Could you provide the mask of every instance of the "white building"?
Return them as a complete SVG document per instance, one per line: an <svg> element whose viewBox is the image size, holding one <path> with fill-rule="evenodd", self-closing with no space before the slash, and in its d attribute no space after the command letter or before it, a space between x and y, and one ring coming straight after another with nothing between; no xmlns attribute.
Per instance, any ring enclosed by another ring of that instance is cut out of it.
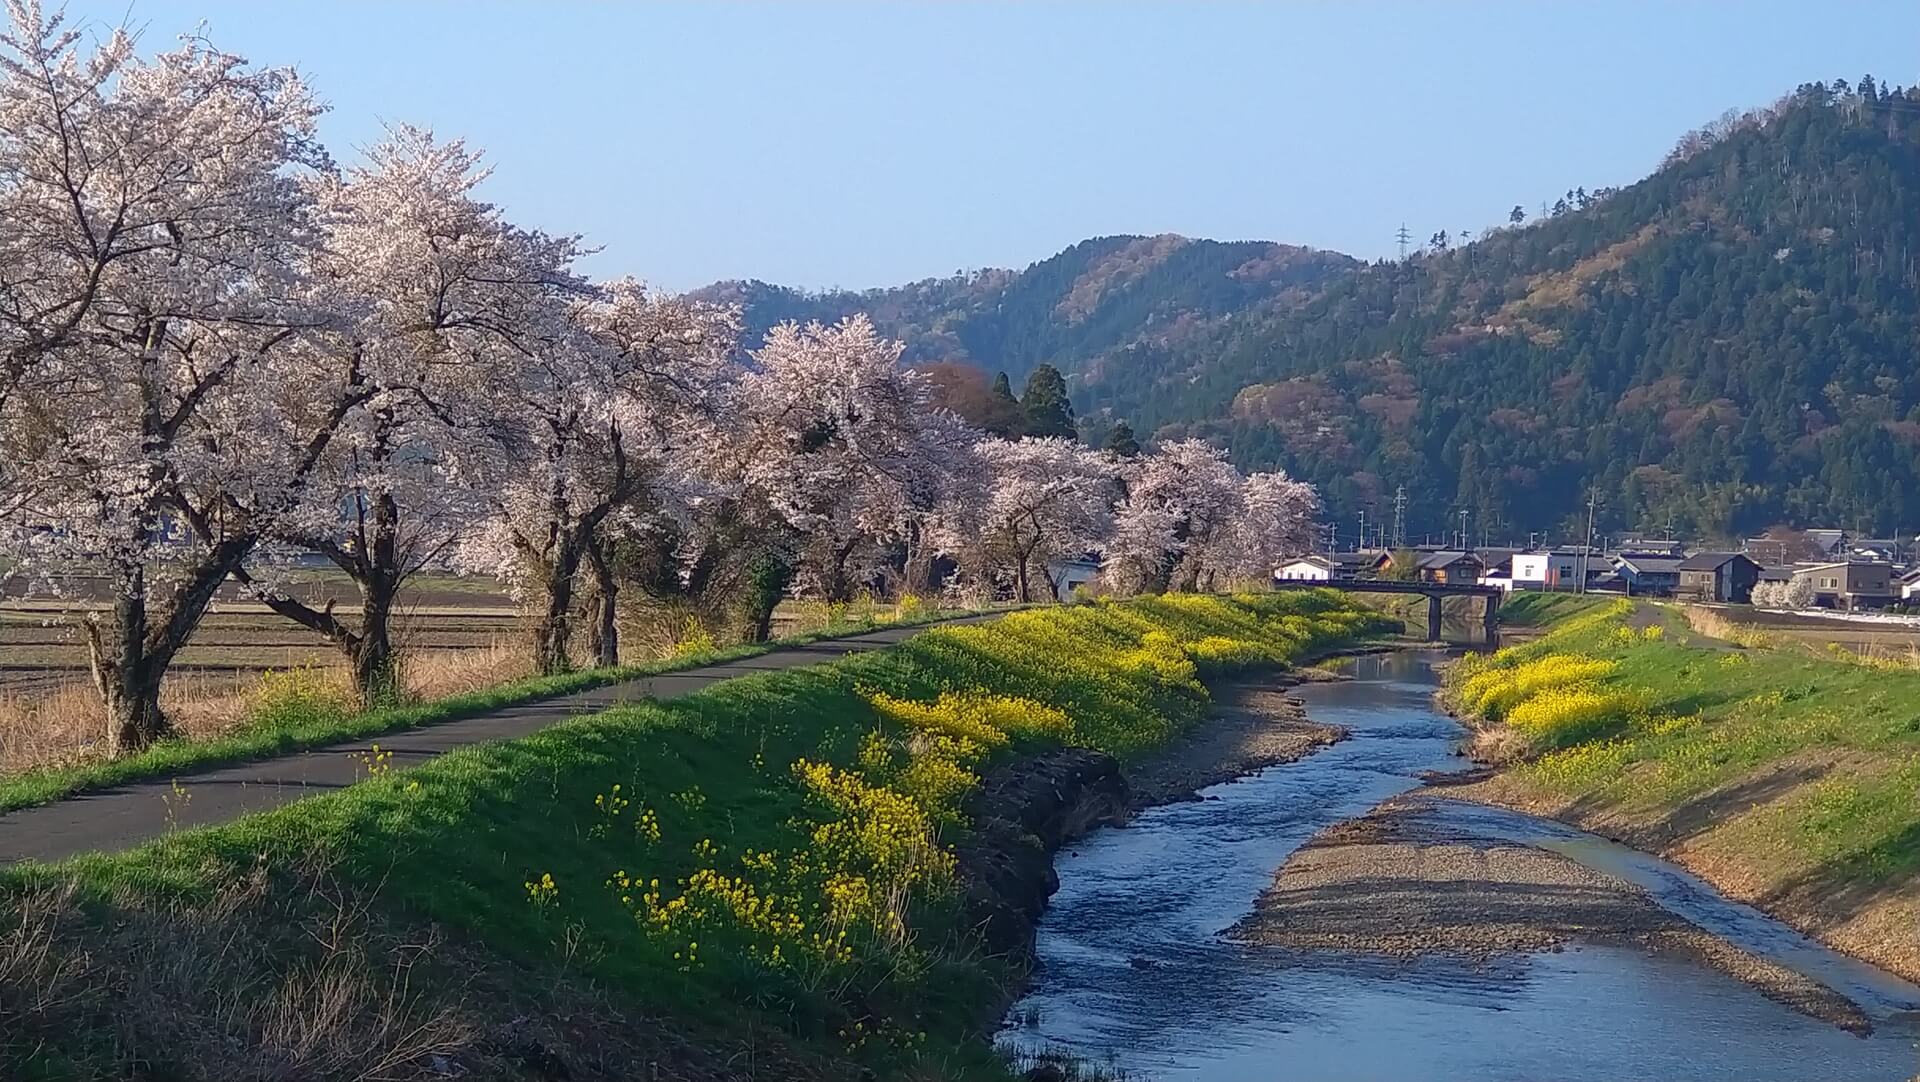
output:
<svg viewBox="0 0 1920 1082"><path fill-rule="evenodd" d="M1308 556L1294 560L1275 569L1274 576L1276 580L1299 581L1330 581L1334 576L1334 564L1323 556Z"/></svg>
<svg viewBox="0 0 1920 1082"><path fill-rule="evenodd" d="M1597 553L1587 553L1576 547L1565 547L1546 552L1515 553L1512 565L1512 583L1515 588L1540 590L1575 589L1580 585L1584 573L1609 571L1611 566Z"/></svg>
<svg viewBox="0 0 1920 1082"><path fill-rule="evenodd" d="M1090 559L1056 559L1048 563L1047 573L1057 597L1063 600L1071 599L1075 590L1092 583L1099 573L1100 565L1098 561Z"/></svg>

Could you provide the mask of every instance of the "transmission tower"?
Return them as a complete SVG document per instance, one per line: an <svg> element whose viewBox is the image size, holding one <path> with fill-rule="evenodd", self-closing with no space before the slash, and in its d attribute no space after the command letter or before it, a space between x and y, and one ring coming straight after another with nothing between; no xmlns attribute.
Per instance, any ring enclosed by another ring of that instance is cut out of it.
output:
<svg viewBox="0 0 1920 1082"><path fill-rule="evenodd" d="M1409 246L1412 236L1406 224L1403 221L1395 235L1399 249L1399 256L1402 262L1407 259Z"/></svg>
<svg viewBox="0 0 1920 1082"><path fill-rule="evenodd" d="M1406 544L1405 523L1405 512L1407 504L1407 499L1404 484L1397 488L1394 500L1393 545L1396 550L1405 548Z"/></svg>

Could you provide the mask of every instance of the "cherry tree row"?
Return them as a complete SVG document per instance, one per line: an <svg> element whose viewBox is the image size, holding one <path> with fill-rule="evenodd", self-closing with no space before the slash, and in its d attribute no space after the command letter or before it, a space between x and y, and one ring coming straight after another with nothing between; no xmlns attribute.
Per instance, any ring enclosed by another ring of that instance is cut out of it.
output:
<svg viewBox="0 0 1920 1082"><path fill-rule="evenodd" d="M397 662L392 621L405 583L425 569L451 567L503 576L528 605L537 666L565 670L583 645L593 664L615 663L625 590L731 613L765 638L775 602L792 592L838 601L879 582L917 590L957 581L1031 600L1050 593L1049 562L1099 552L1115 589L1204 589L1265 570L1310 537L1314 492L1276 473L1243 477L1214 449L1190 440L1129 461L1059 439L991 440L931 404L929 385L867 321L775 328L762 343L742 343L737 312L654 293L635 281L592 282L577 270L584 241L518 226L476 194L488 171L472 148L400 125L351 165L336 164L315 137L322 106L292 70L255 67L196 38L148 59L121 33L91 47L29 0L10 0L11 31L0 40L0 462L0 549L19 577L65 595L84 634L111 750L140 748L168 732L160 683L228 581L340 647L368 701L393 694ZM358 588L358 609L349 615L288 590L288 567L305 553L325 557Z"/></svg>

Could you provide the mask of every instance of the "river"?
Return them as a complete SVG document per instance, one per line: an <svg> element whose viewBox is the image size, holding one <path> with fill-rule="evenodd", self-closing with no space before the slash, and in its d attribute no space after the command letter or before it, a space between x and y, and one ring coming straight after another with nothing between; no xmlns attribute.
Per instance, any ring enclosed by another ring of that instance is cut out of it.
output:
<svg viewBox="0 0 1920 1082"><path fill-rule="evenodd" d="M1419 785L1419 772L1460 768L1450 749L1462 730L1430 702L1438 681L1428 653L1403 652L1356 659L1351 682L1308 685L1296 691L1315 720L1343 725L1351 737L1301 760L1203 790L1203 800L1148 809L1124 827L1100 829L1057 854L1060 887L1038 929L1039 969L1001 1038L1011 1049L1062 1051L1148 1080L1205 1079L1215 1082L1314 1082L1723 1080L1745 1082L1902 1082L1920 1075L1915 1016L1920 988L1827 949L1750 907L1731 902L1681 868L1554 822L1455 801L1440 802L1432 814L1474 817L1475 828L1539 845L1644 886L1660 904L1748 950L1810 975L1853 998L1877 1025L1873 1036L1861 1038L1791 1010L1717 970L1624 947L1579 946L1552 953L1507 956L1485 965L1439 955L1410 961L1328 951L1294 952L1233 942L1221 934L1249 913L1281 863L1314 834Z"/></svg>

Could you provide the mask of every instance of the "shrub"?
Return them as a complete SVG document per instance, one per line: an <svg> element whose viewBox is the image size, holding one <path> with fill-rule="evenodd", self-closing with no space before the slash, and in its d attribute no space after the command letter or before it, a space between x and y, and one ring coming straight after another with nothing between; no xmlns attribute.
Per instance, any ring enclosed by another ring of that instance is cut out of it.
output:
<svg viewBox="0 0 1920 1082"><path fill-rule="evenodd" d="M1619 665L1615 661L1568 654L1549 654L1543 657L1511 666L1489 666L1474 673L1459 684L1455 701L1465 710L1491 720L1499 720L1520 704L1536 695L1551 689L1590 682L1611 675Z"/></svg>
<svg viewBox="0 0 1920 1082"><path fill-rule="evenodd" d="M307 666L285 670L269 671L262 676L249 697L249 716L253 723L264 727L275 728L340 720L351 714L357 708L353 695L337 674L314 667Z"/></svg>
<svg viewBox="0 0 1920 1082"><path fill-rule="evenodd" d="M1513 707L1507 717L1509 724L1525 733L1538 744L1553 747L1563 747L1627 725L1637 711L1639 703L1629 694L1604 691L1586 686L1556 686L1539 691Z"/></svg>

